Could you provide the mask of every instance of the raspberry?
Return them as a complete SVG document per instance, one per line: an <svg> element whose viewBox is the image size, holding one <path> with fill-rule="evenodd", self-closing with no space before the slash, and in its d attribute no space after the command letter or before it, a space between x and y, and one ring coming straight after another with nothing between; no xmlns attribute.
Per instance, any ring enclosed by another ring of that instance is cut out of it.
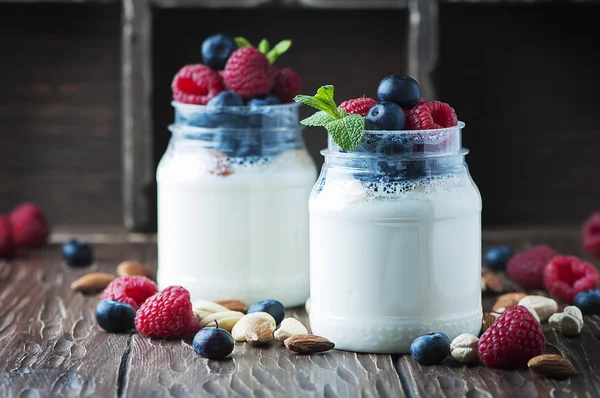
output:
<svg viewBox="0 0 600 398"><path fill-rule="evenodd" d="M277 97L282 104L291 103L296 95L300 94L302 90L302 80L299 74L294 70L290 68L274 67L270 67L269 74L272 85L270 92L276 97Z"/></svg>
<svg viewBox="0 0 600 398"><path fill-rule="evenodd" d="M110 299L129 304L136 310L151 296L158 292L158 288L154 282L146 277L142 276L123 276L115 279L106 287L101 296L100 300Z"/></svg>
<svg viewBox="0 0 600 398"><path fill-rule="evenodd" d="M545 337L540 324L526 307L517 305L509 308L486 330L480 338L478 344L479 357L484 364L490 367L508 369L525 367L531 358L543 354L545 347Z"/></svg>
<svg viewBox="0 0 600 398"><path fill-rule="evenodd" d="M171 86L174 100L184 103L204 105L213 97L225 89L223 81L220 75L205 65L198 64L184 66L174 77Z"/></svg>
<svg viewBox="0 0 600 398"><path fill-rule="evenodd" d="M30 247L42 245L46 242L50 233L48 224L46 220L45 216L39 207L32 203L23 203L13 210L10 216L10 221L12 228L12 232L15 245L22 247Z"/></svg>
<svg viewBox="0 0 600 398"><path fill-rule="evenodd" d="M358 114L365 117L372 106L376 105L376 101L370 98L364 97L358 98L342 102L339 107L345 110L349 114Z"/></svg>
<svg viewBox="0 0 600 398"><path fill-rule="evenodd" d="M456 126L458 122L457 116L454 109L446 103L438 101L428 101L420 102L417 106L405 112L406 118L406 130L417 130L436 129Z"/></svg>
<svg viewBox="0 0 600 398"><path fill-rule="evenodd" d="M12 230L8 216L0 215L0 258L8 258L12 256L14 252L15 247L13 239Z"/></svg>
<svg viewBox="0 0 600 398"><path fill-rule="evenodd" d="M544 270L549 261L558 254L550 247L546 245L540 245L519 253L510 258L506 266L507 275L512 280L521 286L526 289L544 289Z"/></svg>
<svg viewBox="0 0 600 398"><path fill-rule="evenodd" d="M587 219L583 225L582 232L582 240L583 248L590 253L596 256L600 256L600 212L595 212Z"/></svg>
<svg viewBox="0 0 600 398"><path fill-rule="evenodd" d="M269 68L269 62L265 55L255 48L251 47L242 47L237 50L231 55L226 64L223 76L227 88L238 93L244 100L249 99L269 92L270 84L268 72Z"/></svg>
<svg viewBox="0 0 600 398"><path fill-rule="evenodd" d="M168 338L181 338L197 332L200 328L199 319L193 314L189 291L180 286L169 286L161 292L157 293L148 299L139 309L135 318L135 325L138 331L143 334L151 337Z"/></svg>
<svg viewBox="0 0 600 398"><path fill-rule="evenodd" d="M573 256L555 256L548 264L544 271L544 281L546 288L552 296L570 304L574 302L575 297L578 293L598 288L599 277L598 272L594 266Z"/></svg>

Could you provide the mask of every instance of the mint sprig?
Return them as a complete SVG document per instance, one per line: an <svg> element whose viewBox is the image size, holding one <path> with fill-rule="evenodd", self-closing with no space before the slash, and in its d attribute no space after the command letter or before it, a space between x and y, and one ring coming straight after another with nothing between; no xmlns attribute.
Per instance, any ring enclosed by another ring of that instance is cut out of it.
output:
<svg viewBox="0 0 600 398"><path fill-rule="evenodd" d="M271 48L267 39L263 38L259 43L258 50L266 56L270 63L270 64L274 64L277 59L286 52L288 51L292 44L292 40L283 40L281 41ZM253 47L250 41L243 37L237 37L233 39L238 46L239 47Z"/></svg>
<svg viewBox="0 0 600 398"><path fill-rule="evenodd" d="M353 114L349 115L343 109L338 108L334 100L334 85L327 85L319 88L314 96L302 95L297 95L293 100L320 110L308 118L302 120L300 123L306 126L324 126L328 132L336 143L345 150L350 151L356 150L360 143L364 134L365 124L363 116Z"/></svg>

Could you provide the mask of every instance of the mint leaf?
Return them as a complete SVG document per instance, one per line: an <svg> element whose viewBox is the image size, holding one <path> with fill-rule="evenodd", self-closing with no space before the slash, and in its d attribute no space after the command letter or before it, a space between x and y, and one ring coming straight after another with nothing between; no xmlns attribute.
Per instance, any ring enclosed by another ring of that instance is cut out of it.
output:
<svg viewBox="0 0 600 398"><path fill-rule="evenodd" d="M259 43L258 48L261 53L266 54L269 52L270 45L269 44L268 40L265 38L263 38Z"/></svg>
<svg viewBox="0 0 600 398"><path fill-rule="evenodd" d="M335 120L332 116L327 113L323 111L320 111L305 119L299 122L305 126L324 126L331 122Z"/></svg>
<svg viewBox="0 0 600 398"><path fill-rule="evenodd" d="M276 44L266 55L270 63L273 64L277 59L277 58L283 54L288 51L292 44L292 40L283 40Z"/></svg>
<svg viewBox="0 0 600 398"><path fill-rule="evenodd" d="M298 95L294 97L294 101L299 102L317 109L324 112L328 114L334 119L338 119L339 115L335 106L335 103L329 102L321 97L318 96Z"/></svg>
<svg viewBox="0 0 600 398"><path fill-rule="evenodd" d="M253 47L251 43L248 40L243 37L237 37L233 39L239 48L246 47Z"/></svg>
<svg viewBox="0 0 600 398"><path fill-rule="evenodd" d="M332 85L327 85L320 87L317 91L317 92L316 96L320 97L327 101L335 103L334 100L334 86Z"/></svg>
<svg viewBox="0 0 600 398"><path fill-rule="evenodd" d="M349 151L353 151L357 149L363 137L365 123L363 118L359 115L354 114L329 122L325 127L328 132L339 146L345 150Z"/></svg>

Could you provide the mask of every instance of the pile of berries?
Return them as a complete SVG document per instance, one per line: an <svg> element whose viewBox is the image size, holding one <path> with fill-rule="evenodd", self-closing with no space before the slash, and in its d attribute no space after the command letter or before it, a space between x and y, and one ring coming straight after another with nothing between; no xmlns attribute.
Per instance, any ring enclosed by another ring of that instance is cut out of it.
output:
<svg viewBox="0 0 600 398"><path fill-rule="evenodd" d="M49 226L45 216L41 209L33 203L23 203L17 207L8 215L0 215L0 258L8 258L12 257L18 248L25 248L43 245L48 239L50 232Z"/></svg>

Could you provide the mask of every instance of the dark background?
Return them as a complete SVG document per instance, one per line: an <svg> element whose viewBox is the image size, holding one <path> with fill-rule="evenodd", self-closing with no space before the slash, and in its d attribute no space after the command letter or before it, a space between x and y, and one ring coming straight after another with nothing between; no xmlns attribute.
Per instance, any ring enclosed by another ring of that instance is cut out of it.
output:
<svg viewBox="0 0 600 398"><path fill-rule="evenodd" d="M511 4L444 4L440 5L440 58L435 75L438 99L450 103L467 126L464 132L464 143L471 151L466 160L484 199L484 226L577 225L600 204L600 100L600 58L597 23L600 18L600 5L555 3ZM120 122L121 4L95 5L0 4L0 9L0 89L0 214L24 199L36 201L44 208L54 226L122 226L122 163ZM255 43L264 36L273 42L290 37L295 44L279 61L298 70L304 78L306 93L312 93L322 84L335 84L338 101L363 95L374 96L378 80L389 74L406 74L406 36L408 12L404 10L350 10L262 9L246 10L200 9L180 10L154 10L153 49L154 88L153 113L156 163L161 157L169 137L167 127L173 116L170 106L170 80L183 64L200 62L199 47L205 36L220 31L245 36ZM322 162L319 150L325 146L326 133L320 129L307 129L305 135L309 149L319 166Z"/></svg>

